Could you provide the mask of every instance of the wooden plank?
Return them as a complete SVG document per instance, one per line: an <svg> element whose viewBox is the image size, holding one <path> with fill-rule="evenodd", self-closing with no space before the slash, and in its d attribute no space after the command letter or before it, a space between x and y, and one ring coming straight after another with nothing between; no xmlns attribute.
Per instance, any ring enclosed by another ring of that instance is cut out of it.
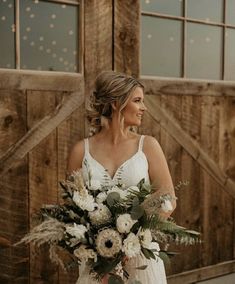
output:
<svg viewBox="0 0 235 284"><path fill-rule="evenodd" d="M112 70L112 51L113 47L112 38L113 33L112 29L113 23L113 13L112 0L102 0L98 1L88 0L84 2L84 30L84 46L86 51L85 54L85 64L84 68L85 82L86 106L88 102L87 99L93 91L95 79L100 72L106 70ZM89 128L87 122L85 125L85 135L87 136L89 132Z"/></svg>
<svg viewBox="0 0 235 284"><path fill-rule="evenodd" d="M159 123L165 129L166 129L171 136L194 158L221 186L226 192L234 198L235 196L235 182L230 183L229 188L226 184L228 176L221 170L216 162L215 163L211 157L201 148L200 144L195 141L188 135L183 131L181 127L167 112L160 108L158 104L154 100L153 96L147 96L145 101L149 112L155 121Z"/></svg>
<svg viewBox="0 0 235 284"><path fill-rule="evenodd" d="M6 151L6 152L0 159L0 175L4 173L11 165L15 161L23 157L31 150L51 132L65 119L78 107L83 103L83 99L82 95L83 91L83 85L81 85L81 91L71 94L68 100L58 105L56 108L52 109L52 113L47 115L40 120L16 143ZM40 92L37 93L39 96Z"/></svg>
<svg viewBox="0 0 235 284"><path fill-rule="evenodd" d="M58 181L64 180L66 175L67 169L67 164L68 156L71 150L73 145L84 137L84 119L85 121L84 112L84 104L83 104L75 111L74 111L68 119L59 125L57 129L57 144L58 176ZM78 276L78 269L74 268L76 269L72 269L66 274L62 269L59 269L59 284L76 283ZM58 199L60 203L62 203L62 199L60 195L61 192L59 188L58 193ZM58 94L57 99L62 100Z"/></svg>
<svg viewBox="0 0 235 284"><path fill-rule="evenodd" d="M44 71L15 70L0 69L0 89L20 90L31 89L37 90L60 91L70 91L72 92L80 90L81 86L82 74L60 72Z"/></svg>
<svg viewBox="0 0 235 284"><path fill-rule="evenodd" d="M172 177L173 183L176 184L181 180L181 162L182 148L180 144L176 142L176 140L171 137L168 132L165 128L161 127L161 135L160 133L161 140L159 141L165 155L169 167L170 173ZM175 119L180 120L181 113L180 111L176 114L174 105L176 97L161 96L161 106L160 104L161 109L166 109L172 114L170 115L177 114ZM174 273L181 271L182 263L181 255L176 261L169 266L166 266L166 270L167 274ZM177 208L172 215L176 220L179 224L182 219L181 216L180 204L177 204ZM181 109L181 97L177 102L177 106ZM174 246L172 246L168 249L170 250L173 248L174 251ZM178 247L177 250L178 252Z"/></svg>
<svg viewBox="0 0 235 284"><path fill-rule="evenodd" d="M230 224L234 222L233 217L233 199L226 193L228 192L221 191L221 187L215 182L217 181L213 176L213 180L203 169L201 173L202 188L201 203L202 205L201 210L201 214L203 222L203 232L202 255L201 265L205 266L217 263L226 260L232 259L233 255L231 250L225 250L224 247L233 247L233 229ZM220 114L221 106L218 98L212 97L203 97L201 105L202 109L201 110L202 115L201 118L201 146L214 161L219 164L219 138Z"/></svg>
<svg viewBox="0 0 235 284"><path fill-rule="evenodd" d="M27 157L17 162L0 178L0 213L1 217L0 226L1 245L0 256L0 283L18 283L22 284L28 283L29 267L29 258L28 247L23 245L16 247L11 246L22 238L28 232L28 185L27 180L28 176ZM1 152L24 135L27 130L26 119L26 96L24 92L10 91L0 91L0 122Z"/></svg>
<svg viewBox="0 0 235 284"><path fill-rule="evenodd" d="M200 167L187 152L183 150L179 159L181 162L181 176L176 177L182 181L187 181L190 183L176 192L178 199L176 211L176 217L177 223L185 227L199 231L201 230L200 225L200 209L199 205L200 197ZM181 102L181 111L178 107L174 108L180 113L180 124L183 130L193 139L200 140L200 123L196 123L200 120L200 98L191 97L187 96L183 96ZM195 269L199 267L200 261L200 244L192 246L174 246L175 250L180 252L179 256L173 258L171 265L173 273Z"/></svg>
<svg viewBox="0 0 235 284"><path fill-rule="evenodd" d="M221 107L220 133L219 153L220 157L220 167L225 170L229 177L230 177L227 181L228 184L235 179L235 102L234 98L228 98L222 100ZM227 219L233 224L234 237L233 250L233 257L235 257L235 227L234 220ZM235 213L235 202L234 204L234 215Z"/></svg>
<svg viewBox="0 0 235 284"><path fill-rule="evenodd" d="M180 284L185 283L183 284L195 283L195 282L209 279L221 276L227 274L235 272L235 261L233 260L231 261L223 262L218 264L205 267L181 273L175 275L171 275L171 276L167 278L168 284Z"/></svg>
<svg viewBox="0 0 235 284"><path fill-rule="evenodd" d="M56 129L54 131L37 145L29 154L29 206L30 216L36 213L43 204L58 203L57 194L57 160ZM44 250L40 251L31 246L30 251L30 279L31 283L58 283L58 273L57 268L50 264L47 246ZM55 93L32 91L27 91L27 105L28 115L27 117L29 129L31 129L47 115L53 111L56 106ZM34 226L31 218L30 223L30 229Z"/></svg>
<svg viewBox="0 0 235 284"><path fill-rule="evenodd" d="M140 68L139 56L140 48L140 1L136 0L129 0L125 1L119 0L115 0L114 3L114 70L123 72L137 77L139 76Z"/></svg>
<svg viewBox="0 0 235 284"><path fill-rule="evenodd" d="M141 81L146 87L146 94L160 94L164 95L193 96L220 96L218 97L224 96L228 96L235 97L235 84L232 80L231 82L226 81L214 81L189 79L183 79L156 77L152 77L141 76Z"/></svg>

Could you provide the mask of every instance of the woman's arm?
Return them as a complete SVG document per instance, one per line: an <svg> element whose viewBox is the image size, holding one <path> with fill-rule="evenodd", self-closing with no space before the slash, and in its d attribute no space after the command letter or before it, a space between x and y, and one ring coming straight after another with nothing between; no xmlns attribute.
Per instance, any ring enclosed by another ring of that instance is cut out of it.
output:
<svg viewBox="0 0 235 284"><path fill-rule="evenodd" d="M73 171L78 170L81 168L82 168L82 162L84 154L84 141L82 140L80 141L74 145L70 153L68 158L67 173L68 175L72 173Z"/></svg>
<svg viewBox="0 0 235 284"><path fill-rule="evenodd" d="M144 148L143 150L146 155L148 161L149 167L149 174L150 180L152 184L156 190L156 195L159 196L167 193L171 195L171 196L175 198L175 192L172 180L166 160L166 159L162 150L159 144L155 138L150 136L146 136L144 142ZM162 211L158 213L163 217L167 217L166 218L170 216L176 207L176 201L174 200L170 203L172 203L173 210L166 213Z"/></svg>

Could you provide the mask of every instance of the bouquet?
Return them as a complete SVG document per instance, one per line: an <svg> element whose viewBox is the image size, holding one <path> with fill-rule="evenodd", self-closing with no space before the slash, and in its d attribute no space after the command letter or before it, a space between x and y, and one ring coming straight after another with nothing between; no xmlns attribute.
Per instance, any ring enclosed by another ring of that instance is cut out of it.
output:
<svg viewBox="0 0 235 284"><path fill-rule="evenodd" d="M154 198L152 186L145 183L144 179L139 182L137 186L131 186L127 188L119 182L113 185L103 185L97 180L93 180L90 174L87 181L84 180L81 171L76 171L64 181L60 183L64 202L62 205L44 205L38 214L40 222L31 232L22 239L19 243L28 243L30 242L39 247L43 244L49 244L50 259L54 262L61 265L64 269L68 268L64 262L59 252L66 250L71 256L72 264L79 265L84 262L88 265L91 275L100 282L105 276L109 275L109 283L125 283L125 279L128 279L128 274L124 267L127 260L140 254L148 259L160 257L164 259L172 254L165 249L160 251L159 243L166 248L170 242L184 244L193 244L199 241L199 233L182 227L177 225L172 218L165 219L161 218L156 209L160 209L166 212L172 210L171 202L173 198L170 194L165 194ZM147 267L140 267L136 269L144 269Z"/></svg>

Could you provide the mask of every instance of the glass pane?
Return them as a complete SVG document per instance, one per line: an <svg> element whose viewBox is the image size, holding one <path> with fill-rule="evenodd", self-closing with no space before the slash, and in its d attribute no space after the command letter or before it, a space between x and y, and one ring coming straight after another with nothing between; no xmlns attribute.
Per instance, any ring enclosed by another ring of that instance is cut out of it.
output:
<svg viewBox="0 0 235 284"><path fill-rule="evenodd" d="M168 14L178 16L182 16L183 14L183 0L141 0L141 10L144 11L151 12L155 12L164 14Z"/></svg>
<svg viewBox="0 0 235 284"><path fill-rule="evenodd" d="M14 15L14 0L7 0L9 1L0 0L0 37L1 41L0 46L0 68L15 68L15 27L14 22L15 24Z"/></svg>
<svg viewBox="0 0 235 284"><path fill-rule="evenodd" d="M187 28L187 43L186 76L190 78L198 78L217 79L221 79L222 61L222 51L223 53L222 44L222 28L214 26L203 25L201 24L188 23Z"/></svg>
<svg viewBox="0 0 235 284"><path fill-rule="evenodd" d="M226 38L225 43L225 80L235 80L235 56L234 52L235 48L235 29L227 29L225 34Z"/></svg>
<svg viewBox="0 0 235 284"><path fill-rule="evenodd" d="M164 19L146 16L142 16L142 20L141 53L141 67L143 75L151 75L164 76L181 77L182 47L182 21Z"/></svg>
<svg viewBox="0 0 235 284"><path fill-rule="evenodd" d="M20 12L21 24L20 29L21 51L21 69L47 70L54 71L61 71L74 72L78 71L78 56L77 52L78 48L78 20L79 12L78 6L73 6L49 2L39 1L25 0L20 2Z"/></svg>
<svg viewBox="0 0 235 284"><path fill-rule="evenodd" d="M235 1L233 0L227 0L226 5L226 24L235 25Z"/></svg>
<svg viewBox="0 0 235 284"><path fill-rule="evenodd" d="M187 3L187 17L208 21L217 22L223 22L223 0L188 0Z"/></svg>

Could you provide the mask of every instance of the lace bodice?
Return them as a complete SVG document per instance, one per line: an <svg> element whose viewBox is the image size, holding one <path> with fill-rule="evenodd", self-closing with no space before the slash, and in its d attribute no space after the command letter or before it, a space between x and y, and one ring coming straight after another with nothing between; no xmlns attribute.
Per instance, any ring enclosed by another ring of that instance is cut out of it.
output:
<svg viewBox="0 0 235 284"><path fill-rule="evenodd" d="M104 167L104 166L92 157L89 151L89 142L88 138L84 139L85 143L85 152L82 164L82 169L85 180L89 179L88 178L88 171L90 171L92 178L99 181L104 184L108 183L115 184L119 181L127 187L138 184L141 179L145 178L145 182L149 183L148 162L146 157L142 149L143 149L144 135L140 135L139 145L137 151L135 154L119 166L113 177L111 177L107 170Z"/></svg>

